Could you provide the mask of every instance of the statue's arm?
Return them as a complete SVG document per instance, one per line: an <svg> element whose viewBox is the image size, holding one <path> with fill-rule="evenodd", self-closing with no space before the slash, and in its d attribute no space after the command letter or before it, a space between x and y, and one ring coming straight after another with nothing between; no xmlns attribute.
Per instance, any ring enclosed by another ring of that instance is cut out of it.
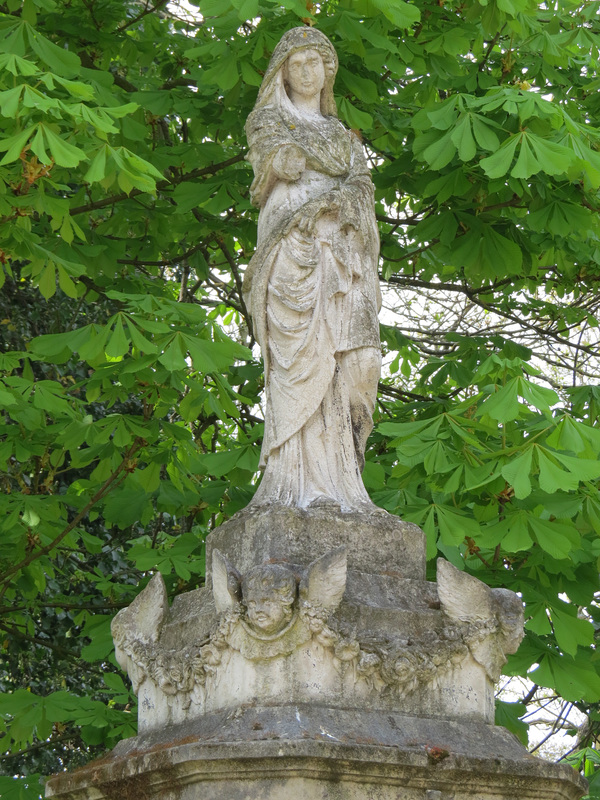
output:
<svg viewBox="0 0 600 800"><path fill-rule="evenodd" d="M289 229L296 227L302 232L308 235L312 234L317 220L323 214L335 215L343 227L353 228L358 232L364 234L374 226L374 189L360 140L353 133L351 160L348 173L343 182L338 188L332 189L306 203L290 224Z"/></svg>
<svg viewBox="0 0 600 800"><path fill-rule="evenodd" d="M272 160L271 167L277 178L288 182L292 182L298 180L306 168L306 157L301 148L293 144L288 144L278 149Z"/></svg>
<svg viewBox="0 0 600 800"><path fill-rule="evenodd" d="M289 182L296 181L306 169L306 156L301 147L294 142L281 117L271 109L263 109L250 115L246 129L250 148L246 159L252 164L255 176L251 189L252 202L260 208L264 206L275 184L281 180Z"/></svg>
<svg viewBox="0 0 600 800"><path fill-rule="evenodd" d="M344 185L350 189L354 189L362 193L366 201L373 205L374 201L374 190L369 167L367 163L362 144L356 135L352 133L352 156L350 169Z"/></svg>
<svg viewBox="0 0 600 800"><path fill-rule="evenodd" d="M361 143L357 136L352 133L352 150L350 166L347 174L342 184L336 189L323 198L323 202L335 211L341 224L344 228L352 228L365 238L372 242L374 249L378 249L374 208L374 189L369 169Z"/></svg>

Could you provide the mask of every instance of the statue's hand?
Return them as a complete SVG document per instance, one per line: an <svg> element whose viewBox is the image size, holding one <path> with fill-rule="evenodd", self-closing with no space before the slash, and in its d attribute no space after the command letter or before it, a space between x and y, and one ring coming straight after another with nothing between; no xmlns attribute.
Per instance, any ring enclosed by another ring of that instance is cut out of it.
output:
<svg viewBox="0 0 600 800"><path fill-rule="evenodd" d="M273 160L272 167L275 172L280 179L292 182L297 180L305 170L306 164L305 156L299 148L294 145L288 145L283 147L278 151Z"/></svg>
<svg viewBox="0 0 600 800"><path fill-rule="evenodd" d="M316 200L309 202L304 206L301 214L294 225L303 235L310 236L313 234L317 220L322 216L328 214L337 214L339 211L339 199L336 192L332 191Z"/></svg>

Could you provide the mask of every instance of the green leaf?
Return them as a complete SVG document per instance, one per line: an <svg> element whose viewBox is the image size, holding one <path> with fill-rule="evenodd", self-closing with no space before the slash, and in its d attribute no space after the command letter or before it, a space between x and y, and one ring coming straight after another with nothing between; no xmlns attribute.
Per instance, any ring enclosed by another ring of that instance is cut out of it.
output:
<svg viewBox="0 0 600 800"><path fill-rule="evenodd" d="M456 146L459 156L462 161L469 161L473 159L476 153L476 146L471 129L471 116L468 113L461 118L451 135L451 141Z"/></svg>
<svg viewBox="0 0 600 800"><path fill-rule="evenodd" d="M181 335L182 342L188 349L193 362L194 368L201 372L218 372L225 371L238 359L252 357L249 350L227 339L224 341L216 342L200 338Z"/></svg>
<svg viewBox="0 0 600 800"><path fill-rule="evenodd" d="M2 53L0 56L0 69L6 69L14 75L18 75L31 76L39 73L39 69L37 65L13 53Z"/></svg>
<svg viewBox="0 0 600 800"><path fill-rule="evenodd" d="M235 467L241 457L243 451L240 449L231 449L233 450L215 453L211 453L201 456L201 460L208 474L218 477L225 475Z"/></svg>
<svg viewBox="0 0 600 800"><path fill-rule="evenodd" d="M46 300L47 300L55 294L56 290L56 281L55 266L53 262L48 262L40 274L38 285L41 293Z"/></svg>
<svg viewBox="0 0 600 800"><path fill-rule="evenodd" d="M0 92L0 113L5 117L11 118L17 115L20 100L23 87L22 85L18 85L7 91Z"/></svg>
<svg viewBox="0 0 600 800"><path fill-rule="evenodd" d="M577 488L579 484L579 477L566 471L552 461L541 448L537 452L540 472L539 479L540 487L546 492L551 494L560 490L570 491Z"/></svg>
<svg viewBox="0 0 600 800"><path fill-rule="evenodd" d="M258 16L259 10L259 4L258 0L242 0L242 1L238 8L238 16L242 21L251 20Z"/></svg>
<svg viewBox="0 0 600 800"><path fill-rule="evenodd" d="M464 197L472 188L472 185L464 174L461 167L439 177L427 184L423 192L424 197L435 195L438 203L443 204L452 196Z"/></svg>
<svg viewBox="0 0 600 800"><path fill-rule="evenodd" d="M512 379L502 387L488 397L480 406L477 412L478 417L486 414L492 418L501 422L507 422L517 418L520 412L520 405L518 399L518 386L517 379Z"/></svg>
<svg viewBox="0 0 600 800"><path fill-rule="evenodd" d="M511 175L516 178L526 179L543 169L543 165L537 160L529 146L527 137L524 134L521 139L521 144L516 164L511 171Z"/></svg>
<svg viewBox="0 0 600 800"><path fill-rule="evenodd" d="M170 371L183 370L189 368L183 352L181 340L180 340L179 336L174 338L166 348L163 353L159 358L160 363Z"/></svg>
<svg viewBox="0 0 600 800"><path fill-rule="evenodd" d="M338 73L343 82L347 87L357 98L357 99L366 103L376 103L379 98L377 86L374 82L369 79L364 78L341 67Z"/></svg>
<svg viewBox="0 0 600 800"><path fill-rule="evenodd" d="M89 363L96 361L99 357L103 358L106 345L110 332L110 326L88 326L89 332L89 336L85 342L79 345L79 354L81 358Z"/></svg>
<svg viewBox="0 0 600 800"><path fill-rule="evenodd" d="M382 465L366 460L362 475L364 483L367 489L379 490L385 487L386 474Z"/></svg>
<svg viewBox="0 0 600 800"><path fill-rule="evenodd" d="M590 481L595 480L600 477L600 460L595 460L572 457L558 452L553 452L552 455L576 476L579 481Z"/></svg>
<svg viewBox="0 0 600 800"><path fill-rule="evenodd" d="M523 703L517 702L507 702L496 700L495 709L495 724L505 727L519 739L524 746L528 747L528 724L522 721L522 717L527 713L527 708Z"/></svg>
<svg viewBox="0 0 600 800"><path fill-rule="evenodd" d="M242 61L240 64L242 78L246 84L257 87L261 85L262 81L262 77L253 67L248 61Z"/></svg>
<svg viewBox="0 0 600 800"><path fill-rule="evenodd" d="M88 156L79 148L65 141L51 130L48 126L40 124L40 129L43 128L44 134L53 159L59 166L68 167L75 167L83 160L88 160Z"/></svg>
<svg viewBox="0 0 600 800"><path fill-rule="evenodd" d="M72 96L81 98L89 101L93 101L95 97L94 89L90 86L79 81L72 81L64 78L59 75L54 75L53 79L59 84L69 91Z"/></svg>
<svg viewBox="0 0 600 800"><path fill-rule="evenodd" d="M456 152L456 147L453 142L453 133L451 130L441 137L437 138L427 147L423 151L423 157L429 164L432 170L439 170L444 168L453 158Z"/></svg>
<svg viewBox="0 0 600 800"><path fill-rule="evenodd" d="M344 97L338 103L340 114L347 122L351 129L358 130L368 131L372 129L374 123L373 118L369 113L360 110Z"/></svg>
<svg viewBox="0 0 600 800"><path fill-rule="evenodd" d="M415 23L419 22L421 15L419 8L402 0L373 0L373 4L385 15L386 18L396 26L403 29L411 26Z"/></svg>
<svg viewBox="0 0 600 800"><path fill-rule="evenodd" d="M147 515L148 511L152 510L149 504L150 495L142 490L131 488L122 488L111 491L106 501L104 510L106 519L109 523L114 524L121 529L123 529L134 523L142 521Z"/></svg>
<svg viewBox="0 0 600 800"><path fill-rule="evenodd" d="M521 247L517 244L506 237L500 234L490 226L486 226L483 230L483 244L482 253L490 265L496 264L497 268L502 266L504 270L498 269L500 275L504 271L511 274L517 274L521 270L523 257Z"/></svg>
<svg viewBox="0 0 600 800"><path fill-rule="evenodd" d="M81 64L79 57L63 47L59 47L29 25L26 25L30 46L39 57L52 71L69 78L78 74L80 70Z"/></svg>
<svg viewBox="0 0 600 800"><path fill-rule="evenodd" d="M531 477L533 448L529 445L522 454L507 464L502 469L502 475L513 487L515 492L515 496L520 499L526 498L531 492Z"/></svg>
<svg viewBox="0 0 600 800"><path fill-rule="evenodd" d="M531 548L533 541L529 532L529 513L521 510L508 514L505 520L501 521L489 531L494 531L496 535L500 534L500 539L503 549L509 553L517 553Z"/></svg>
<svg viewBox="0 0 600 800"><path fill-rule="evenodd" d="M559 647L566 653L570 655L575 656L578 646L586 647L592 644L594 640L594 626L588 621L566 613L553 608L551 612L552 622Z"/></svg>
<svg viewBox="0 0 600 800"><path fill-rule="evenodd" d="M491 156L485 158L480 161L480 165L490 179L500 178L508 173L513 159L516 148L520 140L520 136L516 134L504 141L498 151Z"/></svg>
<svg viewBox="0 0 600 800"><path fill-rule="evenodd" d="M436 505L437 519L442 542L449 545L457 545L462 543L466 536L475 537L479 536L480 530L479 525L470 517L459 511L448 506L444 506Z"/></svg>
<svg viewBox="0 0 600 800"><path fill-rule="evenodd" d="M83 633L91 639L91 643L82 648L81 655L83 659L91 663L105 658L113 651L114 645L111 632L111 627L112 615L107 615L96 614L87 618ZM106 720L102 712L106 710L102 708L95 709L94 706L88 708L83 712L84 719L89 720L93 724L94 721L104 724ZM99 711L100 719L95 720L93 719ZM96 714L92 713L96 710Z"/></svg>
<svg viewBox="0 0 600 800"><path fill-rule="evenodd" d="M6 154L0 162L0 166L12 163L17 160L37 126L33 125L22 131L6 139L0 141L0 152L7 150Z"/></svg>
<svg viewBox="0 0 600 800"><path fill-rule="evenodd" d="M557 449L562 450L571 451L575 453L581 453L585 448L585 443L582 435L579 430L579 424L570 416L566 414L558 424L555 429L548 437L546 441L548 445Z"/></svg>
<svg viewBox="0 0 600 800"><path fill-rule="evenodd" d="M530 619L525 624L526 628L541 636L547 635L552 633L552 628L545 603L540 603L538 604L528 604L527 608L528 612L536 608Z"/></svg>
<svg viewBox="0 0 600 800"><path fill-rule="evenodd" d="M33 773L23 777L6 777L0 776L0 796L5 800L41 800L43 791L41 785L42 777L42 773Z"/></svg>
<svg viewBox="0 0 600 800"><path fill-rule="evenodd" d="M550 521L531 516L529 519L529 524L532 534L542 549L555 558L559 560L568 558L571 553L580 545L580 537L575 527L571 524L566 522Z"/></svg>
<svg viewBox="0 0 600 800"><path fill-rule="evenodd" d="M201 82L208 85L217 85L223 92L227 92L235 86L239 79L237 67L236 59L231 57L225 59L218 65L207 70L203 70L200 77Z"/></svg>
<svg viewBox="0 0 600 800"><path fill-rule="evenodd" d="M106 176L106 168L107 152L105 147L103 145L94 158L88 170L82 179L89 183L99 182Z"/></svg>
<svg viewBox="0 0 600 800"><path fill-rule="evenodd" d="M457 98L451 97L437 106L434 110L427 112L427 116L433 128L445 131L452 127L454 127L458 118L458 113L456 109ZM417 124L415 119L415 124Z"/></svg>
<svg viewBox="0 0 600 800"><path fill-rule="evenodd" d="M129 351L130 342L125 333L121 315L118 315L116 321L113 331L105 350L107 356L111 358L120 358Z"/></svg>
<svg viewBox="0 0 600 800"><path fill-rule="evenodd" d="M584 663L576 663L573 658L566 656L547 655L540 659L538 668L530 674L530 678L541 685L556 689L563 698L575 702L597 702L600 698L600 678L592 666Z"/></svg>
<svg viewBox="0 0 600 800"><path fill-rule="evenodd" d="M144 353L154 353L158 352L158 347L150 341L144 336L130 319L128 319L127 324L133 345L139 350Z"/></svg>
<svg viewBox="0 0 600 800"><path fill-rule="evenodd" d="M518 378L518 391L525 401L540 410L549 412L552 405L556 404L559 400L557 393L553 390L536 384L523 378Z"/></svg>
<svg viewBox="0 0 600 800"><path fill-rule="evenodd" d="M483 149L495 152L499 147L499 142L498 137L494 131L483 118L476 114L472 114L471 119L474 136L479 146Z"/></svg>
<svg viewBox="0 0 600 800"><path fill-rule="evenodd" d="M551 141L546 140L530 133L528 137L537 158L542 165L544 172L550 175L559 175L563 174L573 166L575 159L573 152L562 146Z"/></svg>

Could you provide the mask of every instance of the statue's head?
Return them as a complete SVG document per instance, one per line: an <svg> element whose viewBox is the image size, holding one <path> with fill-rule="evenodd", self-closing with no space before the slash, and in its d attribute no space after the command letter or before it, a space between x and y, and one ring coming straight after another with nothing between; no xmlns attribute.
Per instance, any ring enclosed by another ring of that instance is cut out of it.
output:
<svg viewBox="0 0 600 800"><path fill-rule="evenodd" d="M295 51L288 57L284 67L284 84L288 95L292 100L294 94L304 97L313 97L322 91L325 81L325 69L322 56L317 49L311 47Z"/></svg>
<svg viewBox="0 0 600 800"><path fill-rule="evenodd" d="M293 614L293 606L296 600L297 592L297 579L294 573L287 567L277 564L268 564L255 567L246 574L242 581L242 590L243 604L246 609L248 622L253 629L259 633L269 635L275 634L283 630L290 621Z"/></svg>
<svg viewBox="0 0 600 800"><path fill-rule="evenodd" d="M321 112L328 116L338 116L333 93L333 86L338 66L337 54L328 38L316 28L300 27L289 30L284 34L274 50L258 94L256 107L273 104L280 105L282 101L278 93L286 94L284 86L290 82L290 67L293 67L294 56L302 60L311 59L318 53L323 74L321 88Z"/></svg>

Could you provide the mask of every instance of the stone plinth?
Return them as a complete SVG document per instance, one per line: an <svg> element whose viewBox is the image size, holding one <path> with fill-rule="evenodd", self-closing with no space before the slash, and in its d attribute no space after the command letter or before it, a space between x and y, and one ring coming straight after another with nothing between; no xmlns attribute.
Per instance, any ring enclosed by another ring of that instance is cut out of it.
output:
<svg viewBox="0 0 600 800"><path fill-rule="evenodd" d="M131 677L139 702L139 736L120 743L110 755L69 775L56 776L47 783L47 797L79 800L341 800L578 800L585 784L573 770L533 759L510 733L494 726L493 688L507 653L516 650L522 635L522 606L513 593L490 588L441 560L436 583L426 582L423 532L386 514L341 514L327 508L306 510L274 508L240 513L208 537L209 568L206 587L177 597L170 608L160 574L112 622L118 660Z"/></svg>
<svg viewBox="0 0 600 800"><path fill-rule="evenodd" d="M118 615L113 626L119 661L129 674L139 697L139 728L141 732L245 705L313 702L330 707L391 711L434 718L494 722L493 683L508 651L505 613L499 604L497 593L447 564L441 585L425 581L425 540L421 530L388 514L345 514L327 509L308 510L273 508L239 514L207 538L209 587L178 596L170 609L158 575L131 607ZM269 622L252 620L245 575L259 587L275 581L265 602L283 615L272 630ZM279 597L284 584L289 585L289 596L283 609ZM516 625L518 646L522 622L519 615Z"/></svg>
<svg viewBox="0 0 600 800"><path fill-rule="evenodd" d="M339 546L344 546L347 551L347 567L349 573L375 574L389 578L390 585L398 578L424 580L426 565L425 555L426 545L424 533L418 526L382 511L369 514L356 512L342 513L331 507L304 509L280 506L267 508L245 509L214 531L207 539L207 576L211 575L213 549L217 548L231 559L243 573L260 561L283 561L303 566Z"/></svg>
<svg viewBox="0 0 600 800"><path fill-rule="evenodd" d="M54 776L47 784L47 796L71 800L152 800L320 800L577 800L585 790L585 782L570 766L549 764L527 754L514 737L505 730L482 723L468 724L369 712L321 708L311 706L255 707L206 716L186 724L159 730L121 742L108 757L68 774Z"/></svg>

